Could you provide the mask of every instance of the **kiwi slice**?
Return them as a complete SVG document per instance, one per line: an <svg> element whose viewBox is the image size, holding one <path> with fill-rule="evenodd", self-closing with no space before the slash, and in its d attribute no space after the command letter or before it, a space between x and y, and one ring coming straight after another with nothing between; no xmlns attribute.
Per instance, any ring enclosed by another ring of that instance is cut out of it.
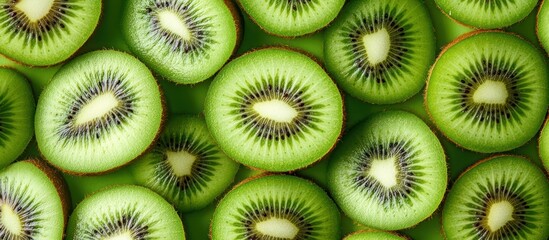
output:
<svg viewBox="0 0 549 240"><path fill-rule="evenodd" d="M467 1L445 0L435 0L436 3L441 10L449 17L464 25L477 28L490 29L507 27L523 19L536 7L538 0L471 0Z"/></svg>
<svg viewBox="0 0 549 240"><path fill-rule="evenodd" d="M399 111L389 111L376 114L354 127L343 138L341 142L336 148L330 158L327 178L330 191L335 201L345 214L355 221L374 228L386 230L396 230L412 227L428 217L437 209L441 202L445 193L447 184L447 169L444 151L438 139L428 126L419 118L410 113Z"/></svg>
<svg viewBox="0 0 549 240"><path fill-rule="evenodd" d="M314 183L295 176L285 175L272 175L251 178L244 181L226 195L219 203L213 215L211 226L211 240L273 240L277 239L312 240L324 240L339 239L339 225L340 217L337 207L324 191Z"/></svg>
<svg viewBox="0 0 549 240"><path fill-rule="evenodd" d="M200 209L211 203L218 196L226 190L233 181L240 165L228 158L216 144L207 129L205 121L201 118L192 116L175 116L169 120L153 150L137 160L133 168L133 174L139 184L150 188L164 197L181 211L185 212Z"/></svg>
<svg viewBox="0 0 549 240"><path fill-rule="evenodd" d="M345 0L329 0L331 1L320 0L237 0L241 7L250 17L260 27L269 34L285 37L296 37L315 32L327 26L330 22L334 20L344 5Z"/></svg>
<svg viewBox="0 0 549 240"><path fill-rule="evenodd" d="M0 41L0 53L19 62L30 65L42 66L51 65L64 61L76 52L87 40L96 28L101 14L101 0L0 0Z"/></svg>
<svg viewBox="0 0 549 240"><path fill-rule="evenodd" d="M544 166L546 171L549 173L549 129L548 125L549 119L547 119L540 133L539 140L539 148L538 146L540 158Z"/></svg>
<svg viewBox="0 0 549 240"><path fill-rule="evenodd" d="M34 133L33 127L33 123L35 107L35 103L31 87L28 81L20 74L13 70L4 68L0 68L0 168L2 168L16 159L24 151L31 139Z"/></svg>
<svg viewBox="0 0 549 240"><path fill-rule="evenodd" d="M73 174L99 174L122 166L139 156L151 145L160 129L163 112L161 93L153 76L146 66L135 58L128 54L111 50L101 50L82 55L65 65L56 73L39 98L35 117L36 139L40 151L51 164L64 171Z"/></svg>
<svg viewBox="0 0 549 240"><path fill-rule="evenodd" d="M70 201L66 185L62 177L53 169L48 166L42 161L33 159L14 163L3 169L0 173L0 239L9 240L36 239L62 239L68 216Z"/></svg>
<svg viewBox="0 0 549 240"><path fill-rule="evenodd" d="M539 40L541 44L546 51L546 52L549 51L549 5L544 3L546 2L542 0L537 16L536 29L536 33Z"/></svg>
<svg viewBox="0 0 549 240"><path fill-rule="evenodd" d="M344 238L343 240L406 240L407 238L398 235L393 233L387 232L372 232L360 231L362 232L357 232L350 235Z"/></svg>
<svg viewBox="0 0 549 240"><path fill-rule="evenodd" d="M435 39L432 25L428 11L422 2L418 0L370 0L368 1L353 1L346 5L341 14L326 32L324 50L327 69L334 77L340 87L351 95L364 101L377 104L388 104L404 101L420 91L424 85L428 70L435 57Z"/></svg>
<svg viewBox="0 0 549 240"><path fill-rule="evenodd" d="M236 9L231 1L217 0L137 0L128 1L123 21L123 32L130 49L144 62L155 71L168 79L177 83L187 84L200 82L214 75L226 62L235 50L239 40L240 20Z"/></svg>
<svg viewBox="0 0 549 240"><path fill-rule="evenodd" d="M83 201L79 203L70 217L67 232L67 240L102 240L106 239L110 240L121 239L144 240L157 240L172 239L185 240L185 234L182 222L174 208L160 196L147 188L131 185L121 185L102 190L87 197Z"/></svg>
<svg viewBox="0 0 549 240"><path fill-rule="evenodd" d="M229 157L243 164L270 171L291 171L311 164L329 152L339 137L343 122L343 107L342 98L335 84L319 65L307 56L287 49L275 48L267 48L248 53L232 61L223 68L213 81L208 91L205 102L205 115L208 126L214 138Z"/></svg>
<svg viewBox="0 0 549 240"><path fill-rule="evenodd" d="M442 212L442 219L443 229L447 239L549 239L549 206L548 202L549 196L549 181L542 171L536 166L525 158L514 156L499 156L481 161L466 171L457 179L449 193Z"/></svg>
<svg viewBox="0 0 549 240"><path fill-rule="evenodd" d="M444 48L431 70L425 94L425 102L426 108L433 121L445 136L463 148L479 152L498 152L510 150L521 146L534 136L540 128L547 112L548 102L548 69L543 54L526 41L512 34L501 32L478 31L462 36Z"/></svg>

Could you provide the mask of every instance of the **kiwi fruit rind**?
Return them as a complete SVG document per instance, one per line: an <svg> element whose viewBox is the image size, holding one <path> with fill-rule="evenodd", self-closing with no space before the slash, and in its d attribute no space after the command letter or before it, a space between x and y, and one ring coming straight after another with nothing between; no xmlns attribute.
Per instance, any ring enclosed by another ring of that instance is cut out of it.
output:
<svg viewBox="0 0 549 240"><path fill-rule="evenodd" d="M351 234L345 237L343 240L406 240L407 238L401 236L394 233L389 232L375 231L360 231Z"/></svg>
<svg viewBox="0 0 549 240"><path fill-rule="evenodd" d="M545 0L543 0L540 5L539 10L537 16L536 28L536 32L538 39L542 46L545 50L547 53L549 50L549 4L545 4Z"/></svg>
<svg viewBox="0 0 549 240"><path fill-rule="evenodd" d="M25 77L13 70L5 68L0 68L0 168L6 166L20 156L27 146L34 135L34 119L35 103L31 86Z"/></svg>
<svg viewBox="0 0 549 240"><path fill-rule="evenodd" d="M489 29L501 28L509 26L523 19L536 7L538 0L507 0L485 1L480 1L476 0L470 1L440 0L436 0L434 1L437 5L447 16L460 23L467 26L471 26L476 28Z"/></svg>
<svg viewBox="0 0 549 240"><path fill-rule="evenodd" d="M535 136L542 124L547 111L548 101L548 74L547 65L543 54L529 43L515 35L497 31L478 31L462 36L444 48L431 70L425 92L425 103L426 109L433 121L445 136L463 148L484 153L507 151L519 147Z"/></svg>
<svg viewBox="0 0 549 240"><path fill-rule="evenodd" d="M540 133L538 144L539 156L544 167L547 173L549 173L549 129L548 124L549 120L546 120L544 125Z"/></svg>
<svg viewBox="0 0 549 240"><path fill-rule="evenodd" d="M184 212L200 209L208 205L231 185L239 168L239 164L229 159L217 145L211 136L203 118L195 116L180 115L169 118L165 127L154 147L151 151L138 159L132 167L132 173L139 184L150 188L161 195L170 202L175 205L178 210Z"/></svg>
<svg viewBox="0 0 549 240"><path fill-rule="evenodd" d="M159 195L148 189L143 187L132 185L121 185L104 189L90 195L77 205L70 217L67 229L67 240L74 240L127 239L142 240L186 239L183 224L176 211L168 202Z"/></svg>
<svg viewBox="0 0 549 240"><path fill-rule="evenodd" d="M298 177L289 175L268 175L253 177L245 180L224 196L217 206L212 218L210 236L211 240L240 240L263 239L290 239L329 240L340 239L339 227L340 217L337 207L323 189L319 187L314 183Z"/></svg>
<svg viewBox="0 0 549 240"><path fill-rule="evenodd" d="M55 75L39 97L35 117L36 138L40 152L51 164L65 172L78 175L100 174L123 166L143 153L155 140L163 119L162 97L157 83L152 74L145 65L131 55L113 50L99 50L82 55L63 66Z"/></svg>
<svg viewBox="0 0 549 240"><path fill-rule="evenodd" d="M66 60L70 57L84 44L94 31L100 19L102 4L102 0L41 0L37 1L27 0L0 0L0 41L0 53L18 62L29 65L42 66L53 65Z"/></svg>
<svg viewBox="0 0 549 240"><path fill-rule="evenodd" d="M421 119L411 113L400 111L388 111L374 115L352 128L342 139L331 155L328 167L327 179L331 195L344 213L352 219L369 227L385 230L396 230L412 227L432 215L441 203L445 193L447 184L447 167L444 151L437 137Z"/></svg>
<svg viewBox="0 0 549 240"><path fill-rule="evenodd" d="M62 239L69 212L70 203L70 199L65 182L61 175L43 161L34 159L13 163L0 171L0 239L10 240L27 239Z"/></svg>
<svg viewBox="0 0 549 240"><path fill-rule="evenodd" d="M496 156L479 162L468 169L456 180L447 197L442 213L442 223L446 239L549 239L549 231L549 181L542 171L535 165L526 159L518 156Z"/></svg>
<svg viewBox="0 0 549 240"><path fill-rule="evenodd" d="M123 20L123 32L129 47L134 53L154 71L171 81L183 84L188 84L200 82L214 75L227 61L235 50L239 40L240 22L240 17L233 3L228 0L136 0L127 2Z"/></svg>

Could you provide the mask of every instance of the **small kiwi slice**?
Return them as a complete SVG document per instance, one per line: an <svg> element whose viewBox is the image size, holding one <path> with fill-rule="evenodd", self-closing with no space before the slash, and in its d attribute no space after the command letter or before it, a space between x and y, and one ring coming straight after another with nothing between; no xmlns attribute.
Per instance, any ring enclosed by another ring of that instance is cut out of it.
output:
<svg viewBox="0 0 549 240"><path fill-rule="evenodd" d="M442 219L443 229L447 239L549 239L549 181L542 171L536 166L525 158L514 156L499 156L481 161L466 171L457 179L449 193L442 212Z"/></svg>
<svg viewBox="0 0 549 240"><path fill-rule="evenodd" d="M503 28L513 24L523 19L536 7L538 0L470 0L466 1L446 0L435 0L436 3L441 10L449 17L464 25L485 29Z"/></svg>
<svg viewBox="0 0 549 240"><path fill-rule="evenodd" d="M137 0L128 1L123 21L123 32L130 49L144 62L155 71L168 79L177 83L188 84L200 82L214 75L226 62L235 50L239 40L240 19L236 9L231 1L227 0Z"/></svg>
<svg viewBox="0 0 549 240"><path fill-rule="evenodd" d="M243 164L270 171L291 171L311 164L329 152L339 137L343 122L343 107L342 98L335 84L320 66L309 57L291 50L279 48L267 48L248 53L232 61L223 68L213 81L208 91L205 102L205 115L208 126L214 138L229 157Z"/></svg>
<svg viewBox="0 0 549 240"><path fill-rule="evenodd" d="M354 233L353 233L344 238L343 240L406 240L407 238L401 236L393 233L388 232L372 231L362 231Z"/></svg>
<svg viewBox="0 0 549 240"><path fill-rule="evenodd" d="M0 239L9 240L36 239L62 239L69 212L70 203L70 199L64 179L53 169L40 160L31 159L14 163L3 169L0 173Z"/></svg>
<svg viewBox="0 0 549 240"><path fill-rule="evenodd" d="M346 215L362 224L379 229L388 230L396 230L412 227L428 217L438 208L445 194L447 183L447 169L444 151L438 139L428 126L419 118L410 113L399 111L389 111L374 115L353 128L343 137L342 141L336 148L330 158L327 177L329 189L335 201Z"/></svg>
<svg viewBox="0 0 549 240"><path fill-rule="evenodd" d="M212 218L210 237L214 240L273 240L277 239L312 240L326 240L339 239L339 227L340 215L336 206L323 189L311 182L298 177L287 175L271 175L250 178L244 181L226 195L219 203Z"/></svg>
<svg viewBox="0 0 549 240"><path fill-rule="evenodd" d="M539 10L537 16L536 29L536 33L539 40L539 41L547 53L548 51L549 53L549 4L545 4L545 0L543 0L541 4L540 5Z"/></svg>
<svg viewBox="0 0 549 240"><path fill-rule="evenodd" d="M131 185L121 185L101 190L87 197L79 203L70 217L67 232L67 240L102 240L106 239L159 240L172 239L185 240L185 235L184 228L180 218L174 208L160 196L147 188Z"/></svg>
<svg viewBox="0 0 549 240"><path fill-rule="evenodd" d="M330 22L334 20L342 8L345 2L344 0L332 0L328 1L322 0L237 0L241 7L250 17L255 22L265 31L270 34L285 37L296 37L315 32L327 26Z"/></svg>
<svg viewBox="0 0 549 240"><path fill-rule="evenodd" d="M2 168L16 159L25 149L34 134L34 119L35 103L31 87L28 81L20 74L10 69L0 68L0 168Z"/></svg>
<svg viewBox="0 0 549 240"><path fill-rule="evenodd" d="M327 69L342 88L351 95L364 101L377 104L390 104L404 101L420 91L424 85L428 70L435 57L435 38L430 17L425 5L419 0L369 0L367 1L353 1L346 5L341 14L326 32L324 49Z"/></svg>
<svg viewBox="0 0 549 240"><path fill-rule="evenodd" d="M431 70L425 93L425 102L426 108L433 121L445 136L463 148L479 152L499 152L514 149L524 144L536 134L540 128L547 113L549 80L547 67L544 55L533 46L524 40L514 35L508 33L492 31L478 31L462 36L444 48Z"/></svg>
<svg viewBox="0 0 549 240"><path fill-rule="evenodd" d="M549 174L549 128L548 126L549 118L547 119L540 133L539 140L539 146L538 146L540 158L545 169Z"/></svg>
<svg viewBox="0 0 549 240"><path fill-rule="evenodd" d="M146 66L130 55L112 50L99 50L79 56L61 68L46 87L39 98L35 117L36 139L40 151L51 164L64 171L73 174L98 174L123 166L140 155L153 143L160 128L163 114L162 96L156 81Z"/></svg>
<svg viewBox="0 0 549 240"><path fill-rule="evenodd" d="M149 187L175 205L178 210L185 212L200 209L211 203L218 196L226 190L233 181L240 165L228 158L216 144L207 129L205 121L201 118L192 116L176 116L169 119L167 124L153 150L137 160L133 168L133 174L139 184Z"/></svg>
<svg viewBox="0 0 549 240"><path fill-rule="evenodd" d="M98 24L100 18L102 1L98 0L0 0L0 41L0 53L19 62L30 65L42 66L51 65L64 61L76 52L87 40L92 34Z"/></svg>

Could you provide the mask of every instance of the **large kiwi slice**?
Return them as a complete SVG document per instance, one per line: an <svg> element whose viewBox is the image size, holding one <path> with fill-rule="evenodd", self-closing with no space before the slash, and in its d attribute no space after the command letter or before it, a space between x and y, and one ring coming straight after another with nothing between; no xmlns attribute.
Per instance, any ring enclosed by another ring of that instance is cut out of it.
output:
<svg viewBox="0 0 549 240"><path fill-rule="evenodd" d="M341 14L326 33L324 49L327 69L334 77L338 84L347 92L353 96L367 102L379 104L386 104L404 101L420 91L424 85L428 70L435 57L435 39L432 25L428 11L420 0L369 0L367 1L354 1L345 6Z"/></svg>
<svg viewBox="0 0 549 240"><path fill-rule="evenodd" d="M328 240L339 239L339 227L340 215L335 204L322 189L313 183L295 176L285 175L270 175L246 180L231 191L220 201L213 215L211 226L211 240L240 240L244 239L267 240L283 239L306 240Z"/></svg>
<svg viewBox="0 0 549 240"><path fill-rule="evenodd" d="M0 53L25 64L42 66L55 64L65 60L75 53L86 41L90 37L97 25L101 14L101 0L0 0Z"/></svg>
<svg viewBox="0 0 549 240"><path fill-rule="evenodd" d="M143 187L130 185L124 185L102 190L89 196L80 202L70 217L67 232L67 240L120 240L124 239L141 240L161 240L170 239L185 240L185 235L183 225L175 209L159 195L148 189Z"/></svg>
<svg viewBox="0 0 549 240"><path fill-rule="evenodd" d="M0 239L7 240L38 239L62 239L69 212L70 200L66 185L62 177L53 169L49 167L43 162L39 160L28 160L17 162L7 167L0 172Z"/></svg>
<svg viewBox="0 0 549 240"><path fill-rule="evenodd" d="M328 168L328 185L335 201L347 216L365 225L379 229L394 230L412 227L428 217L437 209L441 202L445 193L447 184L447 169L444 151L438 139L428 126L421 119L410 113L399 111L390 111L377 114L356 126L343 137L342 141L333 152Z"/></svg>
<svg viewBox="0 0 549 240"><path fill-rule="evenodd" d="M142 154L154 140L158 132L162 121L163 109L160 90L153 76L146 66L130 55L112 50L100 50L83 55L66 64L58 71L39 97L35 119L36 137L40 151L50 163L64 171L74 174L97 174L122 166Z"/></svg>
<svg viewBox="0 0 549 240"><path fill-rule="evenodd" d="M478 31L460 37L448 46L444 48L431 70L425 94L425 105L432 119L442 133L461 147L478 152L498 152L513 149L522 145L534 136L540 128L547 111L549 82L547 66L543 54L530 44L514 35L502 32L490 32Z"/></svg>
<svg viewBox="0 0 549 240"><path fill-rule="evenodd" d="M289 171L304 167L323 157L334 145L340 134L343 122L343 109L342 98L335 84L318 64L306 56L288 49L268 48L251 52L234 60L225 66L216 77L209 88L205 102L205 116L209 128L219 145L229 157L246 165L271 171Z"/></svg>
<svg viewBox="0 0 549 240"><path fill-rule="evenodd" d="M239 17L236 9L231 1L225 0L133 0L128 2L124 15L123 26L123 32L130 48L138 57L155 71L168 79L177 83L187 84L200 82L214 75L225 63L235 50L239 40Z"/></svg>
<svg viewBox="0 0 549 240"><path fill-rule="evenodd" d="M540 133L539 140L539 145L538 147L539 151L539 155L543 165L544 165L546 171L549 173L549 129L548 125L549 121L549 117L548 119L545 123L543 128Z"/></svg>
<svg viewBox="0 0 549 240"><path fill-rule="evenodd" d="M0 168L4 167L16 159L24 150L34 134L34 119L35 103L31 87L28 81L20 74L10 69L0 68Z"/></svg>
<svg viewBox="0 0 549 240"><path fill-rule="evenodd" d="M347 236L342 240L406 240L407 238L398 235L393 233L388 232L370 231L360 231L362 232L357 232Z"/></svg>
<svg viewBox="0 0 549 240"><path fill-rule="evenodd" d="M449 17L465 25L486 29L501 28L511 25L523 19L536 7L538 0L470 0L466 1L446 0L435 0L436 3L441 10Z"/></svg>
<svg viewBox="0 0 549 240"><path fill-rule="evenodd" d="M442 222L445 235L449 239L549 239L549 181L540 169L526 159L514 156L499 156L479 162L461 175L455 183L449 193L442 212Z"/></svg>
<svg viewBox="0 0 549 240"><path fill-rule="evenodd" d="M294 37L312 33L321 29L335 19L345 2L344 0L329 0L331 1L320 0L238 0L241 7L250 17L254 21L264 30L271 34L284 37Z"/></svg>
<svg viewBox="0 0 549 240"><path fill-rule="evenodd" d="M167 124L153 150L137 160L133 168L133 174L139 183L154 190L176 206L179 210L184 212L203 208L209 204L227 188L232 183L240 165L228 158L217 146L206 127L206 124L202 118L187 116L176 116L169 119Z"/></svg>
<svg viewBox="0 0 549 240"><path fill-rule="evenodd" d="M545 4L545 0L543 0L539 8L539 10L537 16L536 29L536 33L541 44L547 53L548 51L549 53L549 4Z"/></svg>

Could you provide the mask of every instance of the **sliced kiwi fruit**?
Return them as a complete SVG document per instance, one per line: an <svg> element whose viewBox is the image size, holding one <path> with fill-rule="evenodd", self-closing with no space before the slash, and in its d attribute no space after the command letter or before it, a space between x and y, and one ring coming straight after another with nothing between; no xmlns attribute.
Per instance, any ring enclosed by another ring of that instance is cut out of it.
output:
<svg viewBox="0 0 549 240"><path fill-rule="evenodd" d="M536 33L539 40L539 41L547 53L549 50L549 4L545 4L545 0L543 0L541 4L540 5L539 10L537 16L536 29Z"/></svg>
<svg viewBox="0 0 549 240"><path fill-rule="evenodd" d="M362 231L354 233L353 233L344 238L343 240L406 240L407 238L401 236L394 233L387 232L373 231Z"/></svg>
<svg viewBox="0 0 549 240"><path fill-rule="evenodd" d="M188 84L200 82L214 75L225 63L236 49L239 40L240 20L236 9L231 1L227 0L137 0L128 2L123 20L123 32L130 49L144 62L156 72L168 79L177 83Z"/></svg>
<svg viewBox="0 0 549 240"><path fill-rule="evenodd" d="M370 0L368 1L354 1L350 2L326 32L324 49L327 68L341 88L351 95L363 101L378 104L388 104L404 101L420 91L424 85L428 70L435 57L435 40L433 28L429 14L423 3L419 0Z"/></svg>
<svg viewBox="0 0 549 240"><path fill-rule="evenodd" d="M260 1L256 0L238 0L239 5L250 17L256 24L269 34L285 37L296 37L315 32L323 28L335 19L342 8L345 2L344 0L332 0L328 1L322 0L264 0Z"/></svg>
<svg viewBox="0 0 549 240"><path fill-rule="evenodd" d="M210 236L212 240L273 240L277 239L312 240L326 240L339 239L339 229L340 215L335 204L322 189L312 182L290 175L272 175L255 177L245 180L227 194L219 203L212 218Z"/></svg>
<svg viewBox="0 0 549 240"><path fill-rule="evenodd" d="M151 152L144 155L133 166L133 174L139 184L150 188L161 195L183 212L200 209L211 203L214 199L225 191L233 181L240 165L228 158L217 145L211 136L203 119L195 116L174 116L168 120L167 124Z"/></svg>
<svg viewBox="0 0 549 240"><path fill-rule="evenodd" d="M545 168L545 169L549 174L549 128L548 126L549 118L545 123L540 133L539 140L539 147L538 145L540 159Z"/></svg>
<svg viewBox="0 0 549 240"><path fill-rule="evenodd" d="M539 168L525 158L514 156L499 156L481 161L466 171L457 179L449 193L442 212L442 223L446 239L549 239L549 206L548 202L549 196L549 180Z"/></svg>
<svg viewBox="0 0 549 240"><path fill-rule="evenodd" d="M70 203L70 199L64 179L53 169L40 160L33 159L17 162L12 164L0 171L0 239L9 240L34 239L62 239L66 223L68 218Z"/></svg>
<svg viewBox="0 0 549 240"><path fill-rule="evenodd" d="M79 56L64 66L58 71L39 97L35 118L36 139L40 151L51 164L66 172L79 175L88 174L99 174L123 166L143 153L154 141L161 125L163 114L162 96L156 81L146 66L135 58L128 54L111 50L99 50Z"/></svg>
<svg viewBox="0 0 549 240"><path fill-rule="evenodd" d="M525 40L509 33L489 31L477 31L463 36L459 38L444 48L431 70L425 93L425 102L426 108L433 121L445 136L463 148L479 152L498 152L510 150L521 146L534 136L540 128L547 112L549 83L547 66L543 54Z"/></svg>
<svg viewBox="0 0 549 240"><path fill-rule="evenodd" d="M412 227L433 214L440 204L446 191L447 181L447 167L444 151L438 139L428 126L419 118L410 113L399 111L390 111L376 114L351 129L343 138L330 157L327 177L329 189L335 201L345 214L355 221L370 227L385 230L396 230Z"/></svg>
<svg viewBox="0 0 549 240"><path fill-rule="evenodd" d="M4 68L0 68L0 169L12 162L24 151L34 134L34 119L35 103L31 87L25 77L13 70Z"/></svg>
<svg viewBox="0 0 549 240"><path fill-rule="evenodd" d="M434 2L438 5L439 9L443 11L447 16L464 25L471 26L476 28L489 29L501 28L509 26L523 19L536 7L538 0L471 0L467 1L445 0L435 0Z"/></svg>
<svg viewBox="0 0 549 240"><path fill-rule="evenodd" d="M340 134L343 122L343 105L341 95L333 81L315 61L304 55L291 50L279 48L266 48L248 53L228 63L215 78L208 91L205 102L205 117L211 133L228 156L239 162L252 167L272 171L289 171L305 167L322 158L334 145Z"/></svg>
<svg viewBox="0 0 549 240"><path fill-rule="evenodd" d="M29 65L41 66L52 65L64 61L74 54L87 40L91 36L99 22L102 4L102 0L0 0L0 41L0 53L16 61Z"/></svg>
<svg viewBox="0 0 549 240"><path fill-rule="evenodd" d="M121 239L144 240L185 239L185 234L183 225L175 209L165 200L160 196L147 188L131 185L122 185L101 190L87 197L79 203L70 217L67 232L67 239L70 240L116 240Z"/></svg>

